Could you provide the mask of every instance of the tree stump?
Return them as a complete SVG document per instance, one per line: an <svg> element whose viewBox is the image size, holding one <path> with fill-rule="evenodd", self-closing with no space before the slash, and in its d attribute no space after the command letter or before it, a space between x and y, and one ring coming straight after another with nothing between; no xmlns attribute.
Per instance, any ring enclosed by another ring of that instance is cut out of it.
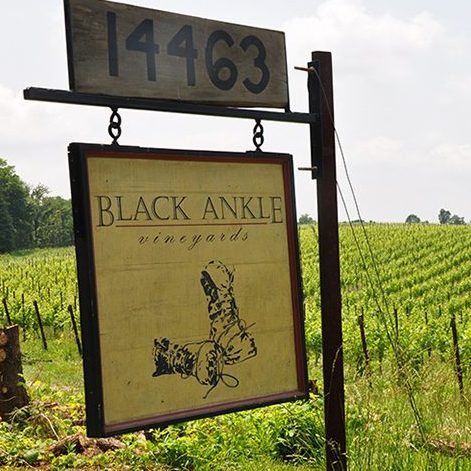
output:
<svg viewBox="0 0 471 471"><path fill-rule="evenodd" d="M17 325L6 328L0 328L0 417L5 420L15 408L21 408L29 403L29 397L23 385L24 381L23 377L19 339L19 330Z"/></svg>

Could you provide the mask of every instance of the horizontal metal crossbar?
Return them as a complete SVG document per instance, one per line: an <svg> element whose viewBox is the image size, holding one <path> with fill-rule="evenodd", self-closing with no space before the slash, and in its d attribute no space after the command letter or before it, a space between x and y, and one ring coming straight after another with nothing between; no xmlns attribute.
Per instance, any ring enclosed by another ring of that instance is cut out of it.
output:
<svg viewBox="0 0 471 471"><path fill-rule="evenodd" d="M31 87L24 90L24 99L29 100L83 105L100 106L114 108L136 109L190 114L207 115L226 117L285 122L313 124L319 123L319 115L315 113L281 112L229 107L223 107L184 102L128 97L73 92L61 90Z"/></svg>

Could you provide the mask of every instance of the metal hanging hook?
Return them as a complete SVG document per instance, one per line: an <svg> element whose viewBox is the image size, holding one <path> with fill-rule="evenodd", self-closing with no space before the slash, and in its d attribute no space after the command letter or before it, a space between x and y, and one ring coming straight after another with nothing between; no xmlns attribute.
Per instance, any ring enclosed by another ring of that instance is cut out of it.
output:
<svg viewBox="0 0 471 471"><path fill-rule="evenodd" d="M118 111L118 107L112 107L111 109L112 113L110 117L110 120L108 128L108 132L110 136L113 140L111 145L119 145L118 140L122 132L121 127L122 119Z"/></svg>
<svg viewBox="0 0 471 471"><path fill-rule="evenodd" d="M264 134L263 136L264 129L261 123L261 119L256 119L256 124L253 129L253 142L255 146L255 151L258 152L263 152L261 148L264 142Z"/></svg>

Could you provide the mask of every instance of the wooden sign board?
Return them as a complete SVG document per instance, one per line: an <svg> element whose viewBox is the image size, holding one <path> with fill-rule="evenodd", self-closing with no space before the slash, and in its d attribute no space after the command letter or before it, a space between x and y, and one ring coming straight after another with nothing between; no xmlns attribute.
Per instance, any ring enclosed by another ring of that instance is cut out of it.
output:
<svg viewBox="0 0 471 471"><path fill-rule="evenodd" d="M159 150L80 144L71 144L69 150L79 278L87 411L87 431L90 436L102 436L306 397L307 381L292 165L290 155L215 153L196 151Z"/></svg>
<svg viewBox="0 0 471 471"><path fill-rule="evenodd" d="M232 24L100 0L65 0L66 26L68 50L70 87L72 91L134 97L153 98L235 106L288 107L288 92L284 33L270 30Z"/></svg>

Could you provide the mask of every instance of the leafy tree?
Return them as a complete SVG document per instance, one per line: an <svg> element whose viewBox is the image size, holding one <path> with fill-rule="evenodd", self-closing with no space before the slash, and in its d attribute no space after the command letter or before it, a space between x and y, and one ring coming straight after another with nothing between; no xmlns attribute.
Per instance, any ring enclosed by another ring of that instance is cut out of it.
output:
<svg viewBox="0 0 471 471"><path fill-rule="evenodd" d="M9 212L8 206L1 191L0 194L0 253L5 252L12 251L14 242L13 237L14 230L12 218Z"/></svg>
<svg viewBox="0 0 471 471"><path fill-rule="evenodd" d="M43 206L45 215L45 219L38 232L39 244L40 247L65 246L74 244L73 233L73 224L71 202L58 196L55 197L46 197Z"/></svg>
<svg viewBox="0 0 471 471"><path fill-rule="evenodd" d="M46 214L44 206L44 201L49 193L49 189L43 184L39 184L32 188L30 192L30 209L32 224L32 235L35 246L40 246L39 233L41 225L46 221L44 221Z"/></svg>
<svg viewBox="0 0 471 471"><path fill-rule="evenodd" d="M405 221L405 223L410 224L416 224L421 222L420 218L416 215L415 214L412 214L408 215Z"/></svg>
<svg viewBox="0 0 471 471"><path fill-rule="evenodd" d="M7 164L6 160L0 159L0 253L28 247L64 246L73 244L73 228L71 202L60 197L50 197L48 188L40 184L30 190L15 172L14 167Z"/></svg>
<svg viewBox="0 0 471 471"><path fill-rule="evenodd" d="M64 246L73 244L73 225L71 205L70 201L57 196L55 197L48 196L49 191L46 186L39 184L31 190L30 200L34 243L38 247Z"/></svg>
<svg viewBox="0 0 471 471"><path fill-rule="evenodd" d="M443 209L441 209L438 216L440 224L465 225L464 217L460 217L456 214L452 215L450 211Z"/></svg>
<svg viewBox="0 0 471 471"><path fill-rule="evenodd" d="M312 224L315 222L313 218L310 215L306 214L302 214L299 218L299 224Z"/></svg>
<svg viewBox="0 0 471 471"><path fill-rule="evenodd" d="M451 212L447 210L443 209L441 209L438 216L439 222L441 224L448 224L451 217Z"/></svg>
<svg viewBox="0 0 471 471"><path fill-rule="evenodd" d="M464 217L460 217L456 215L453 215L449 220L448 224L459 225L463 225L465 224Z"/></svg>
<svg viewBox="0 0 471 471"><path fill-rule="evenodd" d="M15 172L14 167L7 164L4 159L0 159L0 199L2 202L0 204L0 238L3 242L0 246L0 251L12 250L31 246L31 227L28 200L28 189L26 185Z"/></svg>

